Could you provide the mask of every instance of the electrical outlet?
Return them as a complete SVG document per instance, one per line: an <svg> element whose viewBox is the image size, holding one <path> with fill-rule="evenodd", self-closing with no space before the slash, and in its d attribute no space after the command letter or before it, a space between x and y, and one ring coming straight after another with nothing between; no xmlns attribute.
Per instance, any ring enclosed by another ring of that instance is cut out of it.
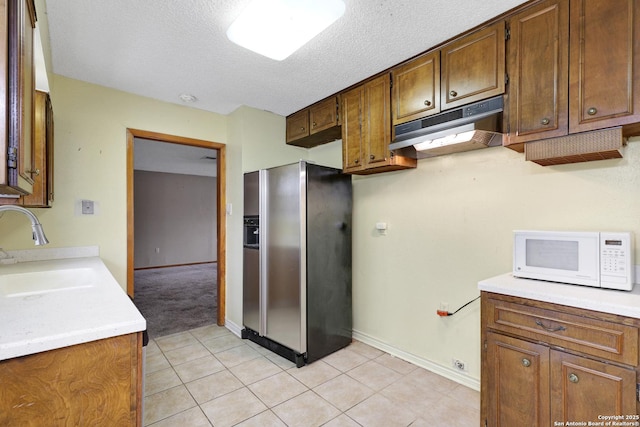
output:
<svg viewBox="0 0 640 427"><path fill-rule="evenodd" d="M466 363L463 361L459 359L455 359L455 357L452 361L453 367L460 371L465 372L466 372Z"/></svg>

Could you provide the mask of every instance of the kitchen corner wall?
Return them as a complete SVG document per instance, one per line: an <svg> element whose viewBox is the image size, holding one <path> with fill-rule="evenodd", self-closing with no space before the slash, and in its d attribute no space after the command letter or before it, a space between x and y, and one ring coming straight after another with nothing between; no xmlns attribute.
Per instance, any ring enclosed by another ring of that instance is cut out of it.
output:
<svg viewBox="0 0 640 427"><path fill-rule="evenodd" d="M517 229L628 230L634 233L638 249L640 236L640 138L635 138L622 150L625 158L543 168L525 160L522 154L500 147L420 160L417 169L354 178L353 276L354 334L358 337L475 388L479 388L480 370L480 320L479 301L474 302L453 316L441 318L435 314L440 302L447 302L451 312L478 296L477 281L511 271L512 253L512 230ZM468 370L461 374L452 368L452 357L464 361ZM387 235L380 235L375 226L378 221L388 223ZM310 149L310 158L314 160L316 149L326 159L326 146ZM340 146L336 144L334 155L338 159ZM634 262L640 265L640 249Z"/></svg>

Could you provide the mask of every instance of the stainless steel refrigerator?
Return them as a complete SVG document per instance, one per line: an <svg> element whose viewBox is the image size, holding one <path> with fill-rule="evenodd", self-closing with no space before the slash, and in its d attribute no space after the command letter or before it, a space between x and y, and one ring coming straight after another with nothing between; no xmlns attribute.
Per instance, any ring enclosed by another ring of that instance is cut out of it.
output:
<svg viewBox="0 0 640 427"><path fill-rule="evenodd" d="M352 335L351 247L352 193L351 176L343 174L340 170L301 161L297 163L248 173L244 177L243 319L242 337L247 338L294 362L299 367L323 357L348 345Z"/></svg>

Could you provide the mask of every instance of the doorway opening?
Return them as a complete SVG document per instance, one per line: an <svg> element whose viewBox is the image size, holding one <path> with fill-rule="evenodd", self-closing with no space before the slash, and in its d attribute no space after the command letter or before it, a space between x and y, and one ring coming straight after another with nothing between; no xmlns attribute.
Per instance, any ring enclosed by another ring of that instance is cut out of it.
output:
<svg viewBox="0 0 640 427"><path fill-rule="evenodd" d="M226 222L224 217L226 202L225 188L226 184L226 168L225 145L217 142L195 139L135 129L127 129L127 185L127 292L132 299L134 295L134 270L135 264L134 260L135 232L134 209L134 146L136 138L141 138L146 140L216 150L216 189L217 193L216 202L216 246L217 270L216 274L217 280L217 310L216 323L220 326L224 325L226 307L225 303L226 287L225 279L226 253L224 245L226 240Z"/></svg>

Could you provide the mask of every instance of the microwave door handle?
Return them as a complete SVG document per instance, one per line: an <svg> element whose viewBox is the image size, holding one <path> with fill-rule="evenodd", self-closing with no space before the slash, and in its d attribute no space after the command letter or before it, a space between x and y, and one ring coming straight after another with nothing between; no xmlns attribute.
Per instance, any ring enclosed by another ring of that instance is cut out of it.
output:
<svg viewBox="0 0 640 427"><path fill-rule="evenodd" d="M557 332L566 330L566 327L562 326L553 327L545 325L541 320L537 319L535 321L536 324L547 331L552 332Z"/></svg>

